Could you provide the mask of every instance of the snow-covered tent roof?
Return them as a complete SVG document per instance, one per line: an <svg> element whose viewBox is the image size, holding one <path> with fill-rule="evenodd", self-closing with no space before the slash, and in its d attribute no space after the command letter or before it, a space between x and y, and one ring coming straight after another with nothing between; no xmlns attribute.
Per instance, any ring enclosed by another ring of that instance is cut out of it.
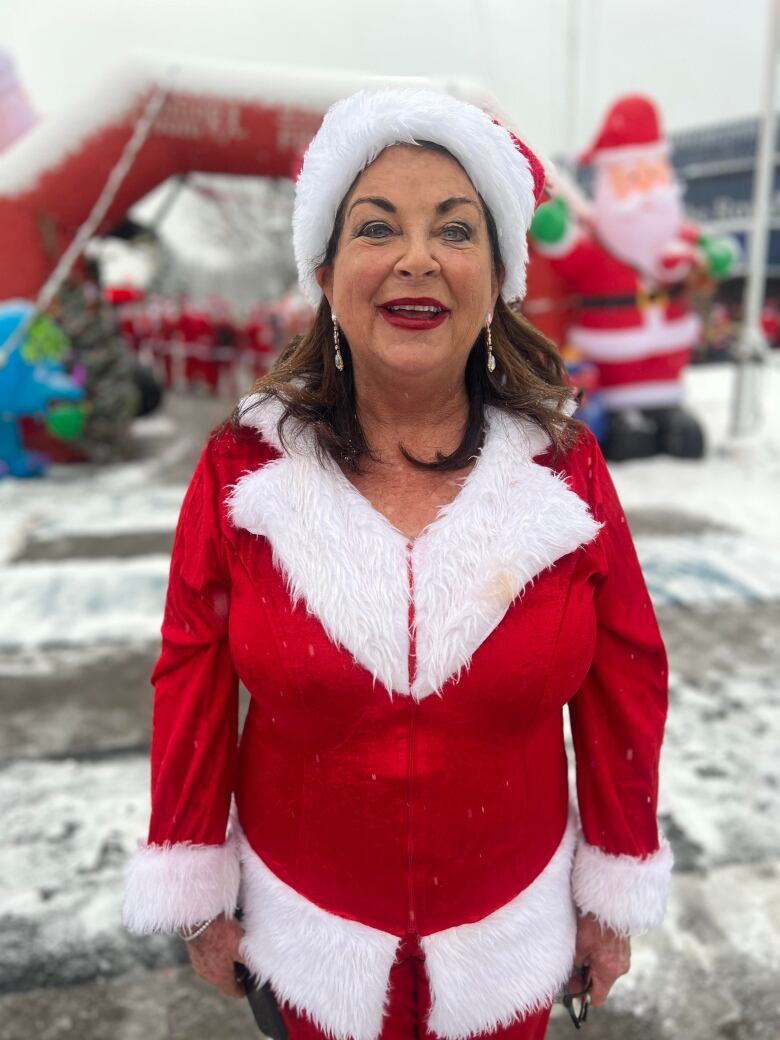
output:
<svg viewBox="0 0 780 1040"><path fill-rule="evenodd" d="M115 196L99 229L105 230L118 223L133 203L170 176L196 171L279 177L294 177L306 147L332 101L367 86L392 83L426 86L464 97L500 117L494 98L476 83L464 80L370 77L365 74L207 61L164 55L148 55L127 65L76 106L36 125L0 157L0 298L35 296L63 250L91 210L152 96L162 92L165 99L149 134Z"/></svg>

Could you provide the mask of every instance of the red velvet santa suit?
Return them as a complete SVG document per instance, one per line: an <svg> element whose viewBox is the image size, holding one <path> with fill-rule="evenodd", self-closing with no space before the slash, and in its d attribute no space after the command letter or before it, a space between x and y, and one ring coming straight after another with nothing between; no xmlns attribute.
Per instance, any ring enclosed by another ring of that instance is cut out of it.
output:
<svg viewBox="0 0 780 1040"><path fill-rule="evenodd" d="M335 1037L373 1040L380 1035L391 967L403 936L418 935L432 997L427 1029L452 1040L489 1031L548 1005L570 973L574 949L575 905L629 934L657 924L663 913L672 855L658 840L655 820L658 758L666 710L665 654L625 520L598 448L587 431L566 457L553 462L538 428L492 409L483 453L458 496L412 545L371 507L334 464L317 462L310 433L290 434L283 449L276 435L277 404L267 403L246 412L247 439L226 432L210 440L185 499L174 548L160 659L156 671L152 817L148 845L137 853L129 871L124 919L134 931L171 930L244 906L244 960L285 1001ZM561 709L570 705L577 761L581 839L570 815ZM249 689L252 704L237 746L237 681ZM225 838L232 795L237 809L230 836Z"/></svg>
<svg viewBox="0 0 780 1040"><path fill-rule="evenodd" d="M192 385L200 381L214 393L218 392L219 376L219 364L213 357L215 345L215 332L213 318L206 312L188 304L181 309L178 329L186 346L185 375L188 384Z"/></svg>
<svg viewBox="0 0 780 1040"><path fill-rule="evenodd" d="M258 309L251 312L242 334L243 347L249 354L249 362L252 378L258 379L265 375L270 368L276 352L273 343L273 338L270 317Z"/></svg>

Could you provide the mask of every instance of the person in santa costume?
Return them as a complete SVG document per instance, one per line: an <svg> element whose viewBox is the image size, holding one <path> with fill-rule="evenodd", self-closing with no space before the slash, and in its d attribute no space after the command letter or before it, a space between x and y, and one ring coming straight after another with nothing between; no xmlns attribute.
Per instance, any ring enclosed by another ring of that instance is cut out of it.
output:
<svg viewBox="0 0 780 1040"><path fill-rule="evenodd" d="M629 937L657 925L663 917L673 857L656 826L658 763L667 705L666 655L622 510L594 436L571 416L575 405L558 352L508 305L524 296L528 230L545 175L531 151L478 108L430 90L382 89L359 93L332 106L309 148L295 189L294 242L302 290L317 312L312 331L296 340L206 446L183 504L174 546L155 687L151 822L147 841L129 863L123 917L134 933L182 931L197 971L229 994L240 995L233 964L241 963L275 995L289 1039L384 1040L418 1037L537 1040L545 1035L552 1002L565 987L587 989L597 1005L628 966ZM578 813L569 804L563 708L570 711L576 757ZM238 680L252 699L238 739Z"/></svg>
<svg viewBox="0 0 780 1040"><path fill-rule="evenodd" d="M669 148L655 103L639 94L622 97L611 107L593 145L579 160L594 167L594 198L590 218L576 219L562 197L540 205L530 229L534 245L562 278L575 303L567 341L598 366L600 395L612 418L603 445L607 458L641 457L661 452L698 459L704 452L704 440L698 419L684 407L682 377L701 334L701 322L691 307L686 282L694 272L722 279L730 271L738 251L730 239L705 235L685 221L680 188L669 160Z"/></svg>

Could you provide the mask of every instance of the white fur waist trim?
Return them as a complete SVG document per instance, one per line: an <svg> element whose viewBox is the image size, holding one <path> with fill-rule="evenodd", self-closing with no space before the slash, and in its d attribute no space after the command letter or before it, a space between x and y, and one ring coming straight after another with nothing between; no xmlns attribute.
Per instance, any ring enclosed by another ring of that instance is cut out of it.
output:
<svg viewBox="0 0 780 1040"><path fill-rule="evenodd" d="M503 907L478 922L454 927L421 939L433 998L427 1028L448 1040L461 1040L474 1034L492 1032L549 1005L569 977L573 962L576 937L576 917L571 892L571 873L577 830L570 820L562 841L551 860L530 886Z"/></svg>
<svg viewBox="0 0 780 1040"><path fill-rule="evenodd" d="M299 1012L305 1012L318 1028L338 1040L376 1040L382 1029L389 975L400 939L396 936L328 912L310 901L278 878L254 852L245 837L241 834L243 928L246 933L241 946L243 961L262 982L270 981L276 996Z"/></svg>
<svg viewBox="0 0 780 1040"><path fill-rule="evenodd" d="M548 1005L568 977L573 960L576 929L575 911L571 894L571 870L577 831L571 821L560 845L540 875L512 901L478 922L453 927L421 938L430 985L432 1004L427 1026L445 1040L455 1040L490 1031ZM381 1033L388 992L388 983L400 937L336 915L317 906L276 877L240 834L245 937L240 948L246 964L263 982L270 981L276 995L337 1040L376 1040Z"/></svg>
<svg viewBox="0 0 780 1040"><path fill-rule="evenodd" d="M599 389L598 394L605 407L610 411L632 408L659 408L672 406L683 400L685 394L681 379L673 380L639 382L626 385Z"/></svg>
<svg viewBox="0 0 780 1040"><path fill-rule="evenodd" d="M699 340L701 332L701 322L697 315L689 314L677 319L666 320L658 308L650 308L643 317L642 323L634 327L616 328L595 328L578 325L572 326L568 337L571 343L582 351L589 359L599 362L623 363L675 352L694 346Z"/></svg>

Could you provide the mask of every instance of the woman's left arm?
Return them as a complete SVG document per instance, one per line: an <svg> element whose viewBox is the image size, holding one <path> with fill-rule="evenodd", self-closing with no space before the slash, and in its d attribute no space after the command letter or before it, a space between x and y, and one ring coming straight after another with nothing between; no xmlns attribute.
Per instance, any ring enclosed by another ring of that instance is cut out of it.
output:
<svg viewBox="0 0 780 1040"><path fill-rule="evenodd" d="M578 800L582 830L573 870L573 893L580 915L578 930L578 963L590 964L594 1004L602 1003L616 978L628 970L630 951L628 938L658 925L665 913L672 867L672 852L667 842L660 840L656 821L659 759L667 708L668 671L665 650L625 516L598 444L591 436L588 464L590 508L603 526L593 547L599 558L599 576L596 590L597 636L594 657L588 675L569 706L576 759Z"/></svg>
<svg viewBox="0 0 780 1040"><path fill-rule="evenodd" d="M151 679L155 688L151 767L151 817L147 843L136 851L128 863L123 914L126 927L138 934L193 929L219 915L234 916L240 883L239 852L235 837L226 835L237 754L238 728L238 680L229 645L230 580L229 555L223 520L225 481L218 466L216 444L210 440L201 457L183 502L173 547L162 629L162 649Z"/></svg>

